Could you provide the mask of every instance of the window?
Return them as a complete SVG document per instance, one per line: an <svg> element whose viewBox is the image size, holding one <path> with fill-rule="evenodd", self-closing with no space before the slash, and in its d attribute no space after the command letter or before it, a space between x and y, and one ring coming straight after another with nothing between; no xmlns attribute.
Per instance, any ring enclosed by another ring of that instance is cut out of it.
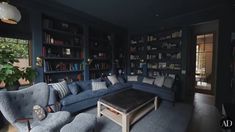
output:
<svg viewBox="0 0 235 132"><path fill-rule="evenodd" d="M14 53L14 55L18 57L19 62L14 64L14 65L19 67L20 68L25 67L29 67L31 64L30 57L31 53L30 42L29 40L19 39L14 38L0 37L0 48L9 48L13 49ZM20 79L19 82L22 86L23 85L29 84L29 82L22 79ZM4 87L5 85L6 84L2 83L1 82L0 87Z"/></svg>

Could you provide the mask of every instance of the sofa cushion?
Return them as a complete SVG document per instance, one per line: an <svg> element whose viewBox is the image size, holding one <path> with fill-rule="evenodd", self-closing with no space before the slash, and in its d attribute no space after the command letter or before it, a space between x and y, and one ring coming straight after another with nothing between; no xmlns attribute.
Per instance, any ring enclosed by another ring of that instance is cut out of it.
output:
<svg viewBox="0 0 235 132"><path fill-rule="evenodd" d="M144 77L142 82L145 83L149 84L153 84L154 80L153 78Z"/></svg>
<svg viewBox="0 0 235 132"><path fill-rule="evenodd" d="M79 93L80 91L81 93L81 90L78 85L74 82L70 83L69 82L68 87L69 89L72 94L75 95Z"/></svg>
<svg viewBox="0 0 235 132"><path fill-rule="evenodd" d="M129 88L131 87L131 85L126 83L117 83L113 85L108 88L108 92L110 93L120 89Z"/></svg>
<svg viewBox="0 0 235 132"><path fill-rule="evenodd" d="M128 75L127 77L127 81L138 81L138 76L136 75L130 75L132 76Z"/></svg>
<svg viewBox="0 0 235 132"><path fill-rule="evenodd" d="M143 80L145 76L143 76L139 75L137 78L138 83L139 82L143 82Z"/></svg>
<svg viewBox="0 0 235 132"><path fill-rule="evenodd" d="M173 90L168 88L160 87L158 87L158 86L145 83L140 83L136 82L138 83L132 83L132 87L135 89L141 90L147 92L149 92L155 94L160 97L160 98L165 100L174 101L175 99L175 94Z"/></svg>
<svg viewBox="0 0 235 132"><path fill-rule="evenodd" d="M93 98L97 97L102 96L108 93L108 90L106 89L100 89L102 90L91 91L93 90L88 90L81 92L76 95L73 95L67 96L61 100L61 103L63 106L72 104L87 100Z"/></svg>
<svg viewBox="0 0 235 132"><path fill-rule="evenodd" d="M93 92L94 91L102 89L107 89L106 82L93 82L91 83L92 87Z"/></svg>
<svg viewBox="0 0 235 132"><path fill-rule="evenodd" d="M89 81L78 81L76 82L78 86L83 90L81 91L90 90L91 88L91 80L87 80Z"/></svg>
<svg viewBox="0 0 235 132"><path fill-rule="evenodd" d="M125 83L127 81L123 78L125 77L119 76L117 76L118 81L121 83Z"/></svg>
<svg viewBox="0 0 235 132"><path fill-rule="evenodd" d="M159 86L157 87L162 87L164 82L165 77L163 76L156 76L154 81L154 85Z"/></svg>
<svg viewBox="0 0 235 132"><path fill-rule="evenodd" d="M107 77L112 84L113 85L119 82L116 76L117 75L110 75L112 76L107 76Z"/></svg>
<svg viewBox="0 0 235 132"><path fill-rule="evenodd" d="M163 86L167 88L172 88L173 87L174 79L171 77L166 77L164 81Z"/></svg>
<svg viewBox="0 0 235 132"><path fill-rule="evenodd" d="M69 89L68 89L66 81L63 81L61 82L48 84L50 85L57 91L60 98L62 98L66 96L70 93Z"/></svg>

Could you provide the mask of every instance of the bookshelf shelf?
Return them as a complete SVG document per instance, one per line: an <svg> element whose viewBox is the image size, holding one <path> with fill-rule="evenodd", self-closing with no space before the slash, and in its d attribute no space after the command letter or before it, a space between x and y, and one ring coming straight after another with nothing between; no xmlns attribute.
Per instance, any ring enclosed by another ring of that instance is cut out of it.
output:
<svg viewBox="0 0 235 132"><path fill-rule="evenodd" d="M62 31L57 29L47 28L43 28L44 33L45 32L49 32L55 34L55 33L58 34L63 35L74 36L74 34L70 32L66 31Z"/></svg>
<svg viewBox="0 0 235 132"><path fill-rule="evenodd" d="M75 73L79 72L83 72L83 70L71 71L70 71L66 70L68 71L48 71L43 73L46 74L54 74L67 73L72 73L77 72Z"/></svg>
<svg viewBox="0 0 235 132"><path fill-rule="evenodd" d="M68 58L54 57L46 57L43 59L48 60L72 60L79 61L83 61L83 59L77 58L69 58L68 56Z"/></svg>
<svg viewBox="0 0 235 132"><path fill-rule="evenodd" d="M50 47L62 47L67 48L65 47L70 48L83 48L80 46L67 45L57 44L51 44L45 43L42 45Z"/></svg>

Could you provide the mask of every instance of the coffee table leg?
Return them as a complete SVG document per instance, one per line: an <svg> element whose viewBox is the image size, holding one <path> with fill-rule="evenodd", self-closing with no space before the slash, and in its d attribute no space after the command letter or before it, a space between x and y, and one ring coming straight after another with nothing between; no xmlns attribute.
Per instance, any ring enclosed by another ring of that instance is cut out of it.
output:
<svg viewBox="0 0 235 132"><path fill-rule="evenodd" d="M158 97L155 97L154 101L154 105L156 111L158 107Z"/></svg>
<svg viewBox="0 0 235 132"><path fill-rule="evenodd" d="M125 114L122 114L122 132L129 132L129 124L130 124L129 120L129 116Z"/></svg>
<svg viewBox="0 0 235 132"><path fill-rule="evenodd" d="M101 115L100 110L101 112L101 105L99 101L97 103L97 117L100 117Z"/></svg>

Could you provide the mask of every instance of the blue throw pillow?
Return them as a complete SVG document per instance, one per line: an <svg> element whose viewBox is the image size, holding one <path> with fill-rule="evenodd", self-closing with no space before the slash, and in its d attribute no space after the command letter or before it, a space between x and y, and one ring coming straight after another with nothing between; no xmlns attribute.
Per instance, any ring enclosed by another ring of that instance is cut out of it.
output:
<svg viewBox="0 0 235 132"><path fill-rule="evenodd" d="M91 81L89 80L85 81L79 81L75 83L80 87L78 88L81 88L81 91L92 89L91 86Z"/></svg>
<svg viewBox="0 0 235 132"><path fill-rule="evenodd" d="M124 78L122 76L118 76L117 78L120 83L125 83L126 82Z"/></svg>
<svg viewBox="0 0 235 132"><path fill-rule="evenodd" d="M81 90L78 85L74 82L69 84L68 83L68 87L70 91L73 95L77 95L80 91L81 93Z"/></svg>

